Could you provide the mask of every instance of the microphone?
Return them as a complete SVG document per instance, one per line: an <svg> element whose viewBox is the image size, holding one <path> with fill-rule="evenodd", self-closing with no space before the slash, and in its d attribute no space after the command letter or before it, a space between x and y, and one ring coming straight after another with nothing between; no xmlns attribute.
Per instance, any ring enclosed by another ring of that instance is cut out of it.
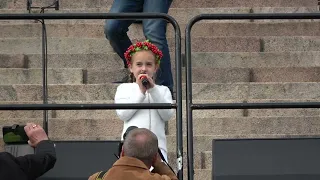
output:
<svg viewBox="0 0 320 180"><path fill-rule="evenodd" d="M142 84L146 89L149 84L149 82L146 76L142 76L141 75L140 80L142 80Z"/></svg>

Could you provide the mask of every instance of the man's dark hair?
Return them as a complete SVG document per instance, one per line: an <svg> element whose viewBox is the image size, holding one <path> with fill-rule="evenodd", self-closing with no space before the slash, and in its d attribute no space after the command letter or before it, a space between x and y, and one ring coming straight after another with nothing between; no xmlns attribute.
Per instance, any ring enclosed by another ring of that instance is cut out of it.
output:
<svg viewBox="0 0 320 180"><path fill-rule="evenodd" d="M147 165L151 166L154 158L157 155L158 151L158 140L155 134L149 130L144 128L138 128L131 130L127 135L124 141L123 147L124 155L127 156L136 158L142 161Z"/></svg>

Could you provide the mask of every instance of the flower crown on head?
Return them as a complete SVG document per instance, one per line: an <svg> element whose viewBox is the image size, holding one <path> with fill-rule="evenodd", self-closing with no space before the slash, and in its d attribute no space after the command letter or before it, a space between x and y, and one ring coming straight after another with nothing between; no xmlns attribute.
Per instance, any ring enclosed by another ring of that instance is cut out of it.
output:
<svg viewBox="0 0 320 180"><path fill-rule="evenodd" d="M148 41L150 40L148 40L141 42L137 42L137 43L130 46L124 54L124 56L126 60L128 65L132 64L131 63L131 59L134 54L139 51L144 50L149 50L155 54L156 64L160 65L160 61L163 56L162 52L161 51L158 47L153 44Z"/></svg>

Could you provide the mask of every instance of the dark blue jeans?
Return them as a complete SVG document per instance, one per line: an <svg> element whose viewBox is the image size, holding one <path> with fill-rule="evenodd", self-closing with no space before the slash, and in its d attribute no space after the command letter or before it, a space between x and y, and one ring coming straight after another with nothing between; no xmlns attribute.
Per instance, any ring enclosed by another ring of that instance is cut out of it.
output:
<svg viewBox="0 0 320 180"><path fill-rule="evenodd" d="M143 31L146 38L150 40L154 44L163 52L163 57L160 64L160 68L157 73L156 82L157 84L167 86L171 90L173 90L173 80L172 76L170 56L169 51L166 35L167 22L162 19L145 19L142 21L143 27ZM106 20L105 27L105 33L106 37L109 41L115 52L122 58L125 68L127 68L126 61L124 57L124 53L127 49L132 43L127 34L128 28L134 21L128 20L121 20L112 19ZM109 13L134 12L148 12L163 13L167 13L173 0L114 0L113 4Z"/></svg>

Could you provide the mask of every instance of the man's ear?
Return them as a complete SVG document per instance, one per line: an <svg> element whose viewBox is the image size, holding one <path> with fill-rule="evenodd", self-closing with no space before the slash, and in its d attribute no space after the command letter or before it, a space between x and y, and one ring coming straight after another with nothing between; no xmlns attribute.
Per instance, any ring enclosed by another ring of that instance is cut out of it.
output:
<svg viewBox="0 0 320 180"><path fill-rule="evenodd" d="M122 146L122 148L121 155L119 156L123 157L124 155L124 151Z"/></svg>
<svg viewBox="0 0 320 180"><path fill-rule="evenodd" d="M155 162L156 163L158 156L158 154L156 154L152 159L152 164L154 167Z"/></svg>

